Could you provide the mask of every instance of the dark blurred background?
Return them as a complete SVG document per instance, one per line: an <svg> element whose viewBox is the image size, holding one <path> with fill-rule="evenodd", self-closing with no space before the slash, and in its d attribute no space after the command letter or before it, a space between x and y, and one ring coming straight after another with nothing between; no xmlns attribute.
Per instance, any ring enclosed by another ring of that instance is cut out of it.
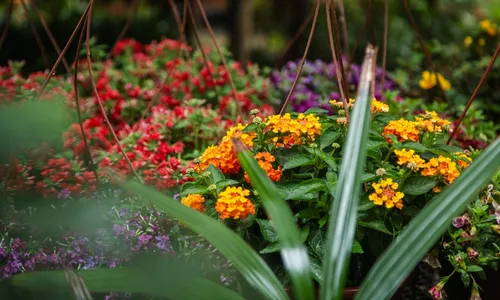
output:
<svg viewBox="0 0 500 300"><path fill-rule="evenodd" d="M273 66L277 63L300 57L303 51L310 27L309 25L285 57L283 52L287 43L298 30L313 8L315 1L311 0L201 0L204 6L218 39L221 44L230 48L237 59ZM477 27L477 18L500 19L500 0L420 0L408 2L415 20L419 27L426 42L436 39L443 43L462 41L464 32L469 27ZM8 60L26 60L24 71L29 72L45 68L36 41L21 4L21 0L14 0L14 5L10 27L3 46L0 50L0 65L6 65ZM126 36L145 42L164 37L178 38L178 31L169 2L164 0L140 0L132 25ZM372 17L357 49L356 54L358 62L367 42L382 44L384 0L354 0L344 2L349 40L351 52L365 20L366 13L370 12ZM113 45L131 13L134 0L100 0L95 2L92 25L92 34L99 44ZM61 48L64 46L85 8L88 2L84 0L53 0L49 1L31 0L35 2L52 31ZM389 1L389 27L388 68L394 67L399 60L392 58L407 59L416 44L415 35L411 29L401 1ZM330 53L327 33L325 12L321 9L314 38L308 57L312 59L319 58L330 60ZM36 26L48 55L50 65L54 62L57 56L28 0L24 0L30 12L30 16ZM10 0L2 0L0 4L0 29L3 33ZM210 46L210 39L198 11L197 23L203 42ZM68 60L73 60L76 41L68 53ZM179 10L182 14L182 1L176 1ZM192 26L188 26L188 35L192 39ZM194 8L197 2L191 0Z"/></svg>

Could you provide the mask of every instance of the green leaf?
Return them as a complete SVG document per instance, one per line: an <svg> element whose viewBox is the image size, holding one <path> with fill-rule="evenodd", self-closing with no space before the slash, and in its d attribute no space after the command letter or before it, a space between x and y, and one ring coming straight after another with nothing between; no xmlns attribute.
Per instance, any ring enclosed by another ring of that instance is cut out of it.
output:
<svg viewBox="0 0 500 300"><path fill-rule="evenodd" d="M341 133L336 131L327 131L323 133L320 138L319 149L322 150L327 147L330 146L337 140Z"/></svg>
<svg viewBox="0 0 500 300"><path fill-rule="evenodd" d="M379 161L382 160L382 155L379 149L377 148L373 148L375 149L368 149L367 152L367 156Z"/></svg>
<svg viewBox="0 0 500 300"><path fill-rule="evenodd" d="M467 267L467 272L481 272L485 270L481 267L476 265L472 265Z"/></svg>
<svg viewBox="0 0 500 300"><path fill-rule="evenodd" d="M208 193L208 191L207 187L201 185L194 182L187 182L182 186L180 195L184 197L190 194L204 194Z"/></svg>
<svg viewBox="0 0 500 300"><path fill-rule="evenodd" d="M311 268L311 272L314 280L321 284L323 280L323 272L322 268L321 263L319 260L315 259L311 259L311 263L310 264Z"/></svg>
<svg viewBox="0 0 500 300"><path fill-rule="evenodd" d="M366 222L358 220L357 223L359 226L372 229L375 230L391 235L393 234L387 229L388 228L384 225L383 221L378 220L376 221L372 221Z"/></svg>
<svg viewBox="0 0 500 300"><path fill-rule="evenodd" d="M349 262L356 228L357 208L361 192L362 178L366 159L370 118L371 99L370 94L370 76L373 63L371 59L364 59L358 96L356 99L353 111L350 118L346 142L343 153L339 177L329 220L328 236L325 256L323 262L324 281L321 287L321 299L342 299L344 286L346 282Z"/></svg>
<svg viewBox="0 0 500 300"><path fill-rule="evenodd" d="M426 193L432 189L439 181L432 177L418 176L411 176L405 180L403 186L401 190L404 193L408 195L420 195Z"/></svg>
<svg viewBox="0 0 500 300"><path fill-rule="evenodd" d="M375 180L379 177L377 175L369 173L365 173L364 175L363 173L361 180L363 181L361 182L366 182Z"/></svg>
<svg viewBox="0 0 500 300"><path fill-rule="evenodd" d="M197 299L225 299L229 300L234 299L245 299L237 293L225 287L198 276L198 274L190 274L190 276L177 272L159 272L151 268L135 267L121 267L123 268L89 270L75 272L83 279L86 286L90 291L103 293L108 292L119 292L144 294L171 299L182 299L186 300ZM16 287L36 291L46 291L69 290L70 286L66 280L64 271L37 271L16 275L9 279L10 284ZM194 284L197 288L192 288Z"/></svg>
<svg viewBox="0 0 500 300"><path fill-rule="evenodd" d="M283 170L293 169L294 168L302 166L311 165L314 163L314 158L309 155L302 154L298 154L286 160L286 161L283 165Z"/></svg>
<svg viewBox="0 0 500 300"><path fill-rule="evenodd" d="M219 169L212 165L209 165L208 169L207 167L207 171L209 171L211 175L211 177L214 183L216 183L224 179L225 179L225 177L221 171Z"/></svg>
<svg viewBox="0 0 500 300"><path fill-rule="evenodd" d="M423 144L412 141L406 141L401 144L400 144L399 148L404 149L411 149L418 153L419 152L424 152L428 150L429 149L425 146Z"/></svg>
<svg viewBox="0 0 500 300"><path fill-rule="evenodd" d="M301 218L308 219L312 219L319 218L320 216L320 214L317 208L305 208L307 209L300 210L296 215L296 217Z"/></svg>
<svg viewBox="0 0 500 300"><path fill-rule="evenodd" d="M292 188L286 199L289 200L305 200L310 199L307 195L313 195L313 193L316 193L314 199L316 199L318 191L326 190L325 180L320 179L316 178L304 181L303 181Z"/></svg>
<svg viewBox="0 0 500 300"><path fill-rule="evenodd" d="M237 234L224 225L203 214L191 209L151 188L145 186L135 182L124 184L124 187L138 194L158 207L162 211L178 219L195 232L202 235L208 241L214 245L235 267L249 283L252 286L270 299L286 299L287 297L281 284L269 267L255 251Z"/></svg>
<svg viewBox="0 0 500 300"><path fill-rule="evenodd" d="M219 192L226 187L234 185L238 185L239 183L240 182L232 179L221 179L223 180L219 180L216 184L217 190Z"/></svg>
<svg viewBox="0 0 500 300"><path fill-rule="evenodd" d="M260 228L260 230L265 240L272 243L278 241L278 236L276 233L269 220L259 219L255 219L258 224Z"/></svg>
<svg viewBox="0 0 500 300"><path fill-rule="evenodd" d="M258 164L253 155L242 143L240 140L233 139L233 147L236 151L240 162L258 193L264 207L270 218L278 235L281 248L281 258L288 272L294 287L294 291L297 299L313 299L313 290L308 256L307 251L303 243L292 213L291 209L281 196L274 184Z"/></svg>
<svg viewBox="0 0 500 300"><path fill-rule="evenodd" d="M320 108L316 108L310 108L304 112L304 115L312 114L317 115L323 114L327 114L329 113L328 110Z"/></svg>
<svg viewBox="0 0 500 300"><path fill-rule="evenodd" d="M440 150L444 151L448 153L453 153L458 152L462 153L464 151L462 148L455 146L443 144L436 144L434 145L433 145L432 149Z"/></svg>
<svg viewBox="0 0 500 300"><path fill-rule="evenodd" d="M317 149L316 150L318 154L317 154L323 161L327 163L330 168L332 168L333 171L337 171L337 164L335 160L332 156L325 153L321 150Z"/></svg>
<svg viewBox="0 0 500 300"><path fill-rule="evenodd" d="M266 254L278 252L281 250L280 243L278 242L274 242L268 245L263 249L258 253L265 254Z"/></svg>
<svg viewBox="0 0 500 300"><path fill-rule="evenodd" d="M424 255L430 250L446 231L452 219L463 212L474 195L489 181L500 165L500 140L497 139L481 153L479 157L456 179L454 183L446 188L421 211L402 231L397 239L389 247L372 268L362 284L356 298L360 300L369 299L386 299L390 298Z"/></svg>
<svg viewBox="0 0 500 300"><path fill-rule="evenodd" d="M304 181L290 181L288 182L284 182L278 183L275 185L279 192L285 200L290 200L297 185ZM318 195L317 193L308 193L310 194L305 194L303 198L299 200L305 200L303 201L309 200L313 200L317 199Z"/></svg>
<svg viewBox="0 0 500 300"><path fill-rule="evenodd" d="M364 252L361 246L360 242L355 239L353 242L353 244L351 252L353 253L360 254L364 253Z"/></svg>

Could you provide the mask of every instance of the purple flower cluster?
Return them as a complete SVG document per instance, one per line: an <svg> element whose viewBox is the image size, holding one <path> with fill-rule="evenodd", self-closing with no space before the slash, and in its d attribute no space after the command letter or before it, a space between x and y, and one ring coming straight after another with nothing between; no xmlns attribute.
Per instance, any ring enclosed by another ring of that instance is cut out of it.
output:
<svg viewBox="0 0 500 300"><path fill-rule="evenodd" d="M329 100L340 99L337 85L335 68L333 63L327 63L321 60L306 61L295 89L291 97L290 103L293 111L302 112L314 107L330 110ZM297 73L300 61L289 61L280 71L273 71L270 78L273 86L277 91L275 98L276 104L281 104L287 96ZM347 81L351 94L355 91L360 79L361 73L361 66L353 64L347 74ZM380 100L382 97L381 77L383 72L381 67L377 67L375 84L376 86L375 97ZM387 75L384 82L384 90L394 90L395 84ZM344 65L348 64L344 58Z"/></svg>

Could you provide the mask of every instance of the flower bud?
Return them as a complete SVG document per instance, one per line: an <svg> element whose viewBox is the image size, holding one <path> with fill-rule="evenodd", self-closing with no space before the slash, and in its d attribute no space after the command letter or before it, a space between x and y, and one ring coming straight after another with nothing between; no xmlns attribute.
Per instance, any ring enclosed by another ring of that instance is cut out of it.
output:
<svg viewBox="0 0 500 300"><path fill-rule="evenodd" d="M195 164L196 162L197 164L201 162L202 161L200 157L196 158L193 160Z"/></svg>
<svg viewBox="0 0 500 300"><path fill-rule="evenodd" d="M253 119L253 123L257 124L261 124L262 122L262 118L258 117L256 117Z"/></svg>
<svg viewBox="0 0 500 300"><path fill-rule="evenodd" d="M311 143L309 146L312 148L316 148L319 146L315 143Z"/></svg>
<svg viewBox="0 0 500 300"><path fill-rule="evenodd" d="M258 196L258 191L257 190L253 190L253 194L256 196Z"/></svg>
<svg viewBox="0 0 500 300"><path fill-rule="evenodd" d="M212 184L208 186L208 191L210 191L211 192L216 190L217 188L215 184Z"/></svg>
<svg viewBox="0 0 500 300"><path fill-rule="evenodd" d="M417 170L418 169L418 165L414 162L411 162L407 164L407 168L408 168L413 171Z"/></svg>
<svg viewBox="0 0 500 300"><path fill-rule="evenodd" d="M470 234L471 236L475 236L477 232L477 230L475 226L472 226L471 231L470 229Z"/></svg>
<svg viewBox="0 0 500 300"><path fill-rule="evenodd" d="M252 109L250 112L250 114L255 116L256 115L260 112L259 111L258 109Z"/></svg>
<svg viewBox="0 0 500 300"><path fill-rule="evenodd" d="M338 143L334 143L333 142L332 147L338 149L336 148L340 148L340 145Z"/></svg>
<svg viewBox="0 0 500 300"><path fill-rule="evenodd" d="M343 116L345 115L345 110L341 109L339 110L338 111L338 115Z"/></svg>
<svg viewBox="0 0 500 300"><path fill-rule="evenodd" d="M376 175L381 177L385 175L386 174L386 170L383 168L378 168L375 173Z"/></svg>
<svg viewBox="0 0 500 300"><path fill-rule="evenodd" d="M204 177L210 177L211 176L211 172L210 171L206 171L201 175Z"/></svg>

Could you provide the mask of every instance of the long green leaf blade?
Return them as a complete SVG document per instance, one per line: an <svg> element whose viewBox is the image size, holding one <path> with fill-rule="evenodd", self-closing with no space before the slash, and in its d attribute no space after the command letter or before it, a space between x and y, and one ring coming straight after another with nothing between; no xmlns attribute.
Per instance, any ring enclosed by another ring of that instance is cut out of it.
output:
<svg viewBox="0 0 500 300"><path fill-rule="evenodd" d="M310 265L307 250L303 244L291 210L273 183L254 158L252 152L247 149L241 141L237 139L233 139L233 147L237 153L240 162L250 178L252 184L256 189L266 211L271 219L279 238L281 256L284 264L290 275L294 288L296 299L314 299Z"/></svg>
<svg viewBox="0 0 500 300"><path fill-rule="evenodd" d="M137 268L126 268L102 269L88 270L75 273L82 278L87 288L92 292L120 292L145 294L179 300L206 299L206 300L219 299L225 299L229 300L238 299L245 299L233 291L206 279L194 276L179 276L176 270L167 275L168 270L164 272L163 276L157 276L148 272L148 270ZM16 287L34 291L48 291L69 290L69 286L63 271L41 271L26 273L14 276L10 279L10 283Z"/></svg>
<svg viewBox="0 0 500 300"><path fill-rule="evenodd" d="M401 233L372 268L363 283L355 299L387 299L392 295L421 259L435 244L451 224L452 219L464 211L471 198L490 180L494 173L500 165L500 140L497 139L474 161L452 185L448 187L435 199L430 202L420 213Z"/></svg>
<svg viewBox="0 0 500 300"><path fill-rule="evenodd" d="M366 146L369 132L371 99L370 98L370 85L372 73L374 49L369 44L362 70L359 92L349 123L347 138L342 159L341 167L329 223L327 244L323 261L323 267L324 281L321 287L321 299L342 299L343 290L347 277L348 266L353 243L357 217L357 208L360 196L367 150Z"/></svg>
<svg viewBox="0 0 500 300"><path fill-rule="evenodd" d="M214 245L226 258L232 262L234 266L243 276L248 282L252 286L268 299L286 299L287 296L281 284L275 275L269 267L257 253L237 234L222 224L205 215L183 205L177 201L150 188L136 182L124 183L124 187L130 189L155 205L162 211L178 219L189 227L194 231L202 235L208 241Z"/></svg>

